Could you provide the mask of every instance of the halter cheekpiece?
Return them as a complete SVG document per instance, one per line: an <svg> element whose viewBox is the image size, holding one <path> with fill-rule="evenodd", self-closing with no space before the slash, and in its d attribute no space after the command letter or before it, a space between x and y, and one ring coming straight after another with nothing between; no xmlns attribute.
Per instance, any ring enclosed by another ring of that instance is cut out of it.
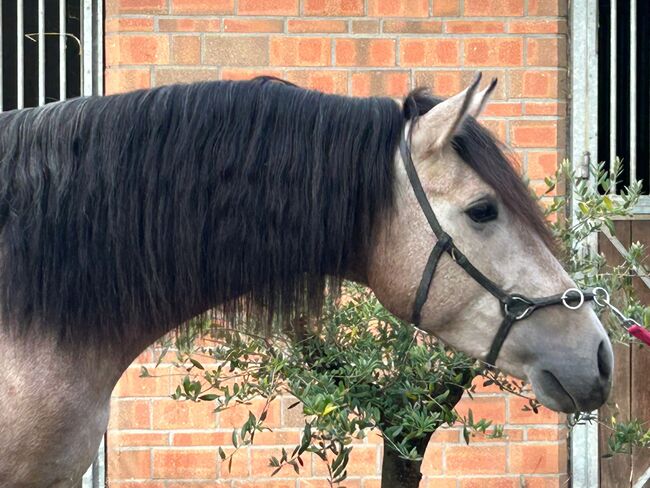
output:
<svg viewBox="0 0 650 488"><path fill-rule="evenodd" d="M445 252L480 285L500 301L503 318L501 324L494 338L485 361L490 365L495 365L500 351L514 324L528 317L535 311L546 306L563 304L566 308L574 310L579 308L587 301L594 300L595 296L593 290L585 291L575 288L569 288L564 293L538 298L529 298L523 295L514 293L508 293L478 270L456 246L451 236L444 231L439 223L423 189L412 159L406 132L400 141L400 152L410 182L420 206L437 239L426 263L416 295L413 307L411 321L415 326L419 326L422 308L427 299L431 283L438 263Z"/></svg>

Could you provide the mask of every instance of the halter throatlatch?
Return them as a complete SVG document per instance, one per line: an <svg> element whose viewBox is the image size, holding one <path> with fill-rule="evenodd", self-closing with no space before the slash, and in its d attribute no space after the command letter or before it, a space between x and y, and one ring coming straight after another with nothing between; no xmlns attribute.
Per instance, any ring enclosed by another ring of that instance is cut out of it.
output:
<svg viewBox="0 0 650 488"><path fill-rule="evenodd" d="M423 189L412 159L410 149L405 135L400 141L400 152L410 182L420 206L437 240L428 258L416 295L413 307L411 321L416 326L420 326L421 312L422 308L427 299L429 291L437 265L442 255L446 253L480 285L491 294L500 301L503 319L485 359L488 364L493 366L506 339L515 323L528 317L536 310L547 306L561 304L570 309L578 309L587 301L594 300L594 291L583 291L576 288L570 288L563 293L545 297L532 299L519 294L512 294L508 293L478 270L456 246L451 236L444 231L439 223Z"/></svg>

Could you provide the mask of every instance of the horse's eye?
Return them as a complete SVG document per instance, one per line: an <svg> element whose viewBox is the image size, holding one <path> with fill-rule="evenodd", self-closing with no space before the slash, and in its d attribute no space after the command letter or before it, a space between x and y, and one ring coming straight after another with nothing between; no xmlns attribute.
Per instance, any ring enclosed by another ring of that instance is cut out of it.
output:
<svg viewBox="0 0 650 488"><path fill-rule="evenodd" d="M470 219L477 223L485 223L494 220L498 217L498 211L496 203L491 201L485 200L481 200L470 207L466 212Z"/></svg>

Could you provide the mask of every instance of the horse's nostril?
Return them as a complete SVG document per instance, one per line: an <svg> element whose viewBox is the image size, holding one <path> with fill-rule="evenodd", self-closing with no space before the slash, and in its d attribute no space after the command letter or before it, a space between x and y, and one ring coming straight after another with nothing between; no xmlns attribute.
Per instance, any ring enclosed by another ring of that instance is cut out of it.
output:
<svg viewBox="0 0 650 488"><path fill-rule="evenodd" d="M612 363L611 354L607 345L607 340L602 340L599 346L598 351L598 365L600 377L605 380L607 380L610 378L612 370Z"/></svg>

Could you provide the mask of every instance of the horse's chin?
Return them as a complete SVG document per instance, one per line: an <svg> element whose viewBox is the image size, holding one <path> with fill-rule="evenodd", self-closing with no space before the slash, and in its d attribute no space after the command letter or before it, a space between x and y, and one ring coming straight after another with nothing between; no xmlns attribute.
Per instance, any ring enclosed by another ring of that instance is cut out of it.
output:
<svg viewBox="0 0 650 488"><path fill-rule="evenodd" d="M569 414L581 410L572 396L563 386L561 383L551 372L544 370L534 372L530 371L529 375L534 394L537 400L544 406L552 410Z"/></svg>
<svg viewBox="0 0 650 488"><path fill-rule="evenodd" d="M546 407L552 410L565 413L586 412L590 412L597 409L604 404L609 394L611 383L602 384L597 388L587 388L580 390L573 390L565 386L561 379L547 369L535 368L527 369L527 375L532 386L533 392L538 401Z"/></svg>

